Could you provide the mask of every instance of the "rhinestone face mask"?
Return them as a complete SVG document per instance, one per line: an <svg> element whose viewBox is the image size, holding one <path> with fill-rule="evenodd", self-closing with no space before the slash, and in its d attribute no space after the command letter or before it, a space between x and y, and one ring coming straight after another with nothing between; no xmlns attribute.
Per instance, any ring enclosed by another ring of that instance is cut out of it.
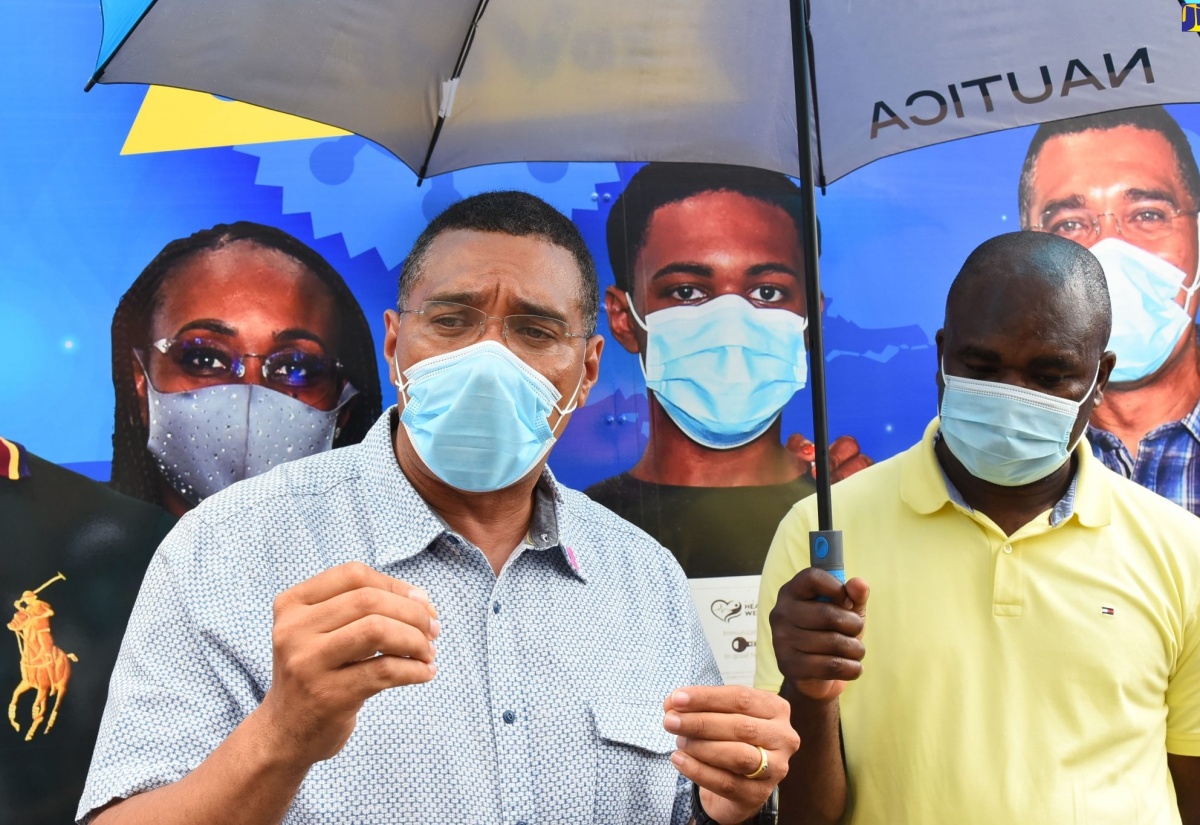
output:
<svg viewBox="0 0 1200 825"><path fill-rule="evenodd" d="M358 392L348 383L333 410L320 410L272 389L257 384L222 384L191 391L160 393L147 381L150 423L147 448L155 458L166 481L192 505L240 480L256 476L278 465L332 449L339 411Z"/></svg>

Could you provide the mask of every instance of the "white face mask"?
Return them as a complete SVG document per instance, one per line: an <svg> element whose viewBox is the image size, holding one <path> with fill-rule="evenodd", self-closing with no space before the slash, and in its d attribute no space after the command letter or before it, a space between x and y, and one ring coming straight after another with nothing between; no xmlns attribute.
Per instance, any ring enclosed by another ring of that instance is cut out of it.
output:
<svg viewBox="0 0 1200 825"><path fill-rule="evenodd" d="M1093 245L1090 250L1099 260L1104 270L1112 306L1112 332L1107 348L1116 354L1117 362L1110 380L1115 383L1135 382L1153 374L1162 367L1193 322L1188 308L1200 284L1200 277L1193 277L1193 282L1186 289L1186 301L1182 306L1175 300L1187 279L1187 274L1160 257L1116 237L1108 237Z"/></svg>

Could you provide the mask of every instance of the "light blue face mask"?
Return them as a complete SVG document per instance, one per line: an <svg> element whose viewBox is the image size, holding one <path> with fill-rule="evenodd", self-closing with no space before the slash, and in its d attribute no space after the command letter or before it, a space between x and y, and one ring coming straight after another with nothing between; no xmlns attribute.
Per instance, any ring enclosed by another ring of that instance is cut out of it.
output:
<svg viewBox="0 0 1200 825"><path fill-rule="evenodd" d="M739 295L724 295L702 304L667 308L649 313L644 323L638 316L629 297L631 317L647 332L647 346L641 362L646 383L672 421L694 442L713 449L729 449L744 445L765 433L794 394L805 386L807 375L804 338L807 319L785 309L757 308Z"/></svg>
<svg viewBox="0 0 1200 825"><path fill-rule="evenodd" d="M417 454L435 476L455 488L470 492L489 492L509 487L528 474L555 444L555 429L575 407L574 403L565 409L556 406L562 395L551 382L498 342L489 340L418 362L401 374L400 392L405 404L400 419ZM560 415L552 429L547 418L554 411Z"/></svg>
<svg viewBox="0 0 1200 825"><path fill-rule="evenodd" d="M944 388L940 412L941 433L952 453L973 476L1001 486L1020 486L1046 477L1063 465L1076 445L1069 440L1081 405L1091 397L1098 378L1098 368L1091 387L1081 401L1074 401L1004 383L947 375L942 365Z"/></svg>
<svg viewBox="0 0 1200 825"><path fill-rule="evenodd" d="M1165 260L1119 238L1108 237L1093 245L1090 250L1100 261L1105 273L1112 306L1112 331L1107 348L1116 354L1117 362L1110 379L1117 383L1135 382L1153 374L1161 368L1194 321L1186 308L1200 286L1199 277L1185 290L1185 303L1182 307L1176 299L1186 279L1185 273Z"/></svg>

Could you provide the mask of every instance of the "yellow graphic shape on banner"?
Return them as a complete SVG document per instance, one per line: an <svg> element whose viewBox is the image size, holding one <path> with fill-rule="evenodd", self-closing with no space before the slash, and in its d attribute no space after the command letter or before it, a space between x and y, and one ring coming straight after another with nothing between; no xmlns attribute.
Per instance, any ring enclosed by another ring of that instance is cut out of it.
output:
<svg viewBox="0 0 1200 825"><path fill-rule="evenodd" d="M324 124L237 101L226 101L210 94L160 86L150 86L121 151L125 155L274 142L348 135L346 131Z"/></svg>

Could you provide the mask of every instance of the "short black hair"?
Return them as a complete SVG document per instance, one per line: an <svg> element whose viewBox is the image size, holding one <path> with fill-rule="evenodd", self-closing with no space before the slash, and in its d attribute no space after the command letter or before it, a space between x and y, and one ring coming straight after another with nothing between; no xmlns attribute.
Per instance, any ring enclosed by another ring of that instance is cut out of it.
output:
<svg viewBox="0 0 1200 825"><path fill-rule="evenodd" d="M1200 169L1186 135L1175 119L1160 106L1151 106L1113 111L1045 123L1037 129L1027 151L1018 185L1018 201L1021 226L1027 230L1031 225L1032 187L1037 161L1046 142L1055 137L1091 131L1105 131L1124 126L1160 133L1171 147L1176 158L1178 172L1195 206L1200 206Z"/></svg>
<svg viewBox="0 0 1200 825"><path fill-rule="evenodd" d="M743 195L780 208L791 218L802 243L805 214L801 190L785 174L752 167L707 163L650 162L637 172L614 203L607 222L606 234L610 261L616 286L627 293L631 290L634 263L645 242L646 233L653 215L658 209L703 193L724 191Z"/></svg>
<svg viewBox="0 0 1200 825"><path fill-rule="evenodd" d="M334 350L342 366L341 375L359 391L348 418L332 445L336 447L359 443L381 413L381 392L373 338L363 311L339 273L317 252L282 229L247 221L221 224L169 242L144 269L121 298L111 323L112 377L115 393L112 471L110 485L118 491L154 504L161 504L159 467L148 451L149 430L142 422L131 360L132 350L148 348L153 314L161 302L160 289L174 270L197 254L215 251L242 241L285 254L318 278L330 291L336 307L340 332Z"/></svg>
<svg viewBox="0 0 1200 825"><path fill-rule="evenodd" d="M590 336L595 332L599 309L599 285L594 261L578 229L572 221L542 199L524 191L502 190L478 194L452 204L432 220L417 239L402 266L399 278L397 303L400 308L405 309L413 288L420 277L429 248L438 236L448 231L463 230L498 233L518 237L535 237L571 252L580 271L581 279L579 294L586 334Z"/></svg>
<svg viewBox="0 0 1200 825"><path fill-rule="evenodd" d="M1000 235L985 241L970 253L951 285L947 296L944 326L949 329L953 306L963 301L971 285L981 280L994 280L997 272L1019 272L1021 276L1036 278L1057 291L1072 291L1083 300L1079 309L1088 313L1087 326L1094 331L1101 353L1109 339L1112 320L1111 302L1106 278L1099 260L1084 246L1051 233L1019 231ZM1031 266L1014 266L1014 258Z"/></svg>

